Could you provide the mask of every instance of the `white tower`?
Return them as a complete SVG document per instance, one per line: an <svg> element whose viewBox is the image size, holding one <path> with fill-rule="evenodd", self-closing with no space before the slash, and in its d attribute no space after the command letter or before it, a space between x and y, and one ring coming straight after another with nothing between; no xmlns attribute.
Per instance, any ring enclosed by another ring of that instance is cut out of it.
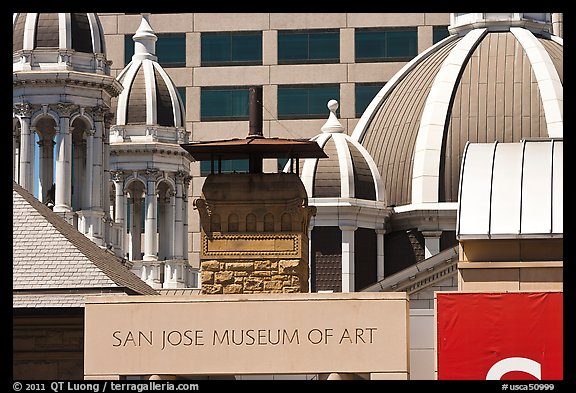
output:
<svg viewBox="0 0 576 393"><path fill-rule="evenodd" d="M133 38L135 52L131 61L117 77L125 88L118 99L115 125L111 127L111 168L113 180L110 191L112 212L115 222L123 227L123 247L126 257L132 262L132 270L151 286L157 288L179 288L195 286L197 273L192 271L188 262L187 243L187 192L190 178L189 171L191 156L179 145L188 142L189 133L185 130L185 109L175 85L157 60L155 45L157 38L148 20L149 14L142 14L142 21Z"/></svg>
<svg viewBox="0 0 576 393"><path fill-rule="evenodd" d="M108 140L111 117L110 108L111 98L117 96L123 88L110 74L110 62L106 58L104 34L96 13L17 13L13 18L13 179L63 217L85 235L100 246L119 250L108 211L108 199L105 191L109 176L108 167Z"/></svg>

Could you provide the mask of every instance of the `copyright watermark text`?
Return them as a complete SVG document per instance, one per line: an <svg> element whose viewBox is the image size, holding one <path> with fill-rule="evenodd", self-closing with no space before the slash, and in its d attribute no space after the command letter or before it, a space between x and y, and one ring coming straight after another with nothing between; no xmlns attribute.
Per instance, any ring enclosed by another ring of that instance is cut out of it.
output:
<svg viewBox="0 0 576 393"><path fill-rule="evenodd" d="M27 392L50 391L55 393L66 392L91 392L95 393L108 392L136 392L140 393L150 391L199 391L199 385L195 383L176 383L168 381L150 381L130 382L126 381L118 382L110 381L88 382L66 382L62 381L46 382L37 382L33 383L16 381L18 382L13 382L13 392Z"/></svg>
<svg viewBox="0 0 576 393"><path fill-rule="evenodd" d="M523 384L503 383L502 386L502 390L505 391L509 390L510 391L549 391L554 390L554 384L550 383L531 383Z"/></svg>

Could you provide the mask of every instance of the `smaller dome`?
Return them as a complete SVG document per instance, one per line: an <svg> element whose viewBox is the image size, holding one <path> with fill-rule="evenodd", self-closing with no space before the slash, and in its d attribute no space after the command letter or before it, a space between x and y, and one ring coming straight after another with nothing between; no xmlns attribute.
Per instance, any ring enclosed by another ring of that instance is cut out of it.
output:
<svg viewBox="0 0 576 393"><path fill-rule="evenodd" d="M48 49L52 48L59 49L69 49L85 53L105 53L104 33L97 14L93 13L16 13L13 18L13 52L21 50Z"/></svg>
<svg viewBox="0 0 576 393"><path fill-rule="evenodd" d="M135 42L135 53L130 62L117 77L125 88L119 97L117 106L116 125L154 125L166 127L185 127L185 109L175 85L169 76L158 62L155 53L155 43L157 39L148 21L148 14L143 14L142 21L133 38Z"/></svg>
<svg viewBox="0 0 576 393"><path fill-rule="evenodd" d="M311 158L304 160L300 172L302 181L307 191L309 198L335 198L358 199L385 202L385 194L380 175L373 159L363 146L344 132L344 128L336 117L336 111L339 103L335 100L330 100L327 105L330 111L329 118L322 127L322 133L312 138L321 146L328 157L323 159ZM288 162L286 169L290 167Z"/></svg>
<svg viewBox="0 0 576 393"><path fill-rule="evenodd" d="M110 75L110 66L111 62L106 59L104 32L97 14L93 13L14 13L13 18L13 71L75 71Z"/></svg>

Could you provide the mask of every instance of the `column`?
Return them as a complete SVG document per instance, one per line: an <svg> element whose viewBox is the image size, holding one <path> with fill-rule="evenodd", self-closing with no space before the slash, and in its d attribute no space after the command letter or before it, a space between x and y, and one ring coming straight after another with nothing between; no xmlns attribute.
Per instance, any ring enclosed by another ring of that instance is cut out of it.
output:
<svg viewBox="0 0 576 393"><path fill-rule="evenodd" d="M183 180L184 180L183 185L183 245L184 259L188 261L188 221L189 217L188 212L188 191L190 186L190 182L193 176L186 175Z"/></svg>
<svg viewBox="0 0 576 393"><path fill-rule="evenodd" d="M18 183L19 182L20 154L21 149L20 140L20 127L18 127L13 129L12 147L13 149L12 165L13 169L12 176L13 180Z"/></svg>
<svg viewBox="0 0 576 393"><path fill-rule="evenodd" d="M112 180L114 181L115 189L115 210L114 221L121 226L120 247L124 256L125 250L124 244L124 238L127 231L127 224L125 219L126 199L124 191L124 175L123 171L112 171Z"/></svg>
<svg viewBox="0 0 576 393"><path fill-rule="evenodd" d="M159 206L161 210L158 214L158 219L160 223L161 232L159 234L159 253L163 258L159 259L174 259L174 244L175 200L175 192L171 190L168 190L165 196L164 195Z"/></svg>
<svg viewBox="0 0 576 393"><path fill-rule="evenodd" d="M138 195L133 198L132 209L131 238L131 251L130 260L141 260L141 233L142 205L142 199Z"/></svg>
<svg viewBox="0 0 576 393"><path fill-rule="evenodd" d="M48 194L53 182L52 164L53 158L53 150L54 142L49 139L42 139L37 142L39 149L39 165L38 169L39 173L39 185L38 196L40 201L44 203L48 200Z"/></svg>
<svg viewBox="0 0 576 393"><path fill-rule="evenodd" d="M185 219L183 205L183 188L184 172L178 172L175 177L176 190L175 197L175 210L174 227L173 231L174 235L174 240L173 255L174 259L184 259L184 235L185 237L184 228L184 224L183 220Z"/></svg>
<svg viewBox="0 0 576 393"><path fill-rule="evenodd" d="M384 239L385 229L376 229L375 232L376 232L377 252L377 281L384 279L385 275L384 243Z"/></svg>
<svg viewBox="0 0 576 393"><path fill-rule="evenodd" d="M355 264L354 255L354 237L357 226L346 226L340 226L342 233L342 292L354 292L355 288L354 283L355 279L354 270L354 262Z"/></svg>
<svg viewBox="0 0 576 393"><path fill-rule="evenodd" d="M56 212L72 212L71 178L72 138L70 127L70 115L75 106L68 104L58 104L57 109L60 119L59 129L56 135L56 154L55 199L55 205L53 210Z"/></svg>
<svg viewBox="0 0 576 393"><path fill-rule="evenodd" d="M30 128L30 119L32 112L31 104L25 103L23 104L15 104L13 109L16 116L18 116L20 121L20 141L19 174L19 178L17 180L20 185L31 193L34 192L33 172L34 148L34 138Z"/></svg>
<svg viewBox="0 0 576 393"><path fill-rule="evenodd" d="M92 210L93 204L93 188L95 187L94 180L93 168L94 158L94 138L95 130L86 130L86 163L84 193L84 197L82 203L82 209Z"/></svg>
<svg viewBox="0 0 576 393"><path fill-rule="evenodd" d="M92 146L93 154L93 160L91 169L93 174L92 201L92 208L103 209L103 204L102 202L104 185L108 184L103 182L103 159L104 155L103 146L104 109L100 107L95 107L92 112L94 119L94 129ZM105 195L107 194L107 188L106 186Z"/></svg>
<svg viewBox="0 0 576 393"><path fill-rule="evenodd" d="M100 165L102 169L102 173L97 181L102 182L100 188L101 191L100 196L101 207L105 212L109 212L110 199L108 193L108 182L110 178L109 163L110 152L109 135L110 124L112 120L113 115L104 109L101 110L104 112L104 122L103 127L100 128L101 132L100 134L96 133L95 137L100 136L102 141L95 140L95 147L102 149L94 152L96 153L100 160ZM98 133L98 126L96 130Z"/></svg>
<svg viewBox="0 0 576 393"><path fill-rule="evenodd" d="M425 259L426 259L440 252L440 238L443 231L420 231L424 237L425 243Z"/></svg>
<svg viewBox="0 0 576 393"><path fill-rule="evenodd" d="M79 140L74 141L73 132L74 127L69 127L69 131L72 139L71 170L71 194L72 202L71 206L73 211L82 211L83 209L84 197L83 196L86 192L85 188L84 177L86 168L85 166L85 161L86 141L82 138Z"/></svg>
<svg viewBox="0 0 576 393"><path fill-rule="evenodd" d="M144 260L157 260L157 212L156 177L157 169L146 170L147 180L147 184L145 202L145 219L144 242Z"/></svg>

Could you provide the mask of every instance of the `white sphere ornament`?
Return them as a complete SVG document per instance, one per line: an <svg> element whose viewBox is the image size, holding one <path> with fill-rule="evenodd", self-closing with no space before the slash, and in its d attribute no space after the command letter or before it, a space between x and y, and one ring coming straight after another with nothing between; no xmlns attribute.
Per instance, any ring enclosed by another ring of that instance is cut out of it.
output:
<svg viewBox="0 0 576 393"><path fill-rule="evenodd" d="M333 100L329 100L327 106L330 112L329 117L326 122L321 128L322 132L329 133L336 133L343 132L344 128L337 118L336 113L337 108L338 109L339 105L337 100L331 99Z"/></svg>

